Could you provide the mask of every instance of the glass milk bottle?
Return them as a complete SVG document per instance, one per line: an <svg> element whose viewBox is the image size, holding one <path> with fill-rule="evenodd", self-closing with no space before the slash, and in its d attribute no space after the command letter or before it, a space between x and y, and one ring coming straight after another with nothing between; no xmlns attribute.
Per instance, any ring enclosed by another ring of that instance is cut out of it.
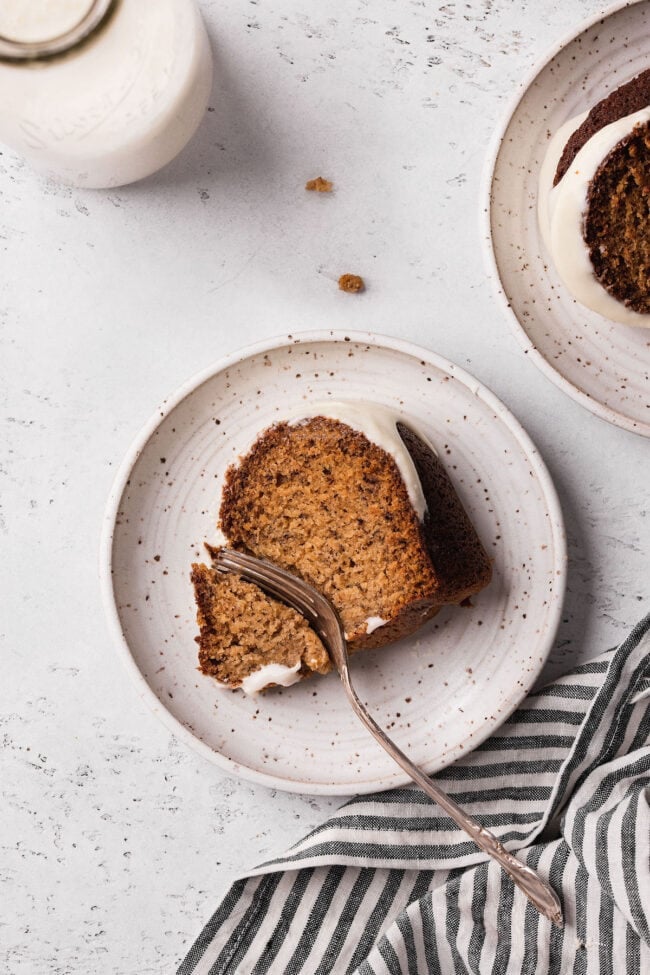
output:
<svg viewBox="0 0 650 975"><path fill-rule="evenodd" d="M211 88L212 66L210 47L203 22L193 0L0 0L0 140L47 176L74 186L93 188L118 186L143 178L172 160L191 138L203 118Z"/></svg>

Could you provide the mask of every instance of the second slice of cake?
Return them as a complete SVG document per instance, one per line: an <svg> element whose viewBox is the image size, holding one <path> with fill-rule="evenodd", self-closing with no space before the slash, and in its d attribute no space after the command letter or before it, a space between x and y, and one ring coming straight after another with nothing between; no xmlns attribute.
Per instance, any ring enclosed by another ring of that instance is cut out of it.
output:
<svg viewBox="0 0 650 975"><path fill-rule="evenodd" d="M650 215L648 205L650 189L650 69L646 69L630 81L617 87L588 110L569 120L551 137L540 172L538 211L540 231L556 269L571 295L582 304L615 323L650 328Z"/></svg>

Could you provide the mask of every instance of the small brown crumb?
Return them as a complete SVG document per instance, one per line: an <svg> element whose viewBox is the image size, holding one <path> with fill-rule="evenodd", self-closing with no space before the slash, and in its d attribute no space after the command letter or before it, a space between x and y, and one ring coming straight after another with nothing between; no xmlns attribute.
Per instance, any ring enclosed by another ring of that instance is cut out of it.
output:
<svg viewBox="0 0 650 975"><path fill-rule="evenodd" d="M332 191L333 187L333 183L321 176L319 176L314 179L308 180L304 188L309 191L315 191L321 193L328 193Z"/></svg>
<svg viewBox="0 0 650 975"><path fill-rule="evenodd" d="M341 276L338 281L339 289L348 293L357 293L365 290L365 285L363 279L357 275L346 273Z"/></svg>

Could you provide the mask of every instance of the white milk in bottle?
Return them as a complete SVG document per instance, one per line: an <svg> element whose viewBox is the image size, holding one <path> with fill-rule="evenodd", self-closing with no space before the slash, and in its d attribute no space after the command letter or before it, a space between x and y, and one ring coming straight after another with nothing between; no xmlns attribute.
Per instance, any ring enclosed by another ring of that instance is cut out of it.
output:
<svg viewBox="0 0 650 975"><path fill-rule="evenodd" d="M0 0L0 141L24 157L34 168L55 179L78 187L113 187L138 180L158 170L178 154L194 133L204 115L212 82L212 59L206 31L194 0Z"/></svg>

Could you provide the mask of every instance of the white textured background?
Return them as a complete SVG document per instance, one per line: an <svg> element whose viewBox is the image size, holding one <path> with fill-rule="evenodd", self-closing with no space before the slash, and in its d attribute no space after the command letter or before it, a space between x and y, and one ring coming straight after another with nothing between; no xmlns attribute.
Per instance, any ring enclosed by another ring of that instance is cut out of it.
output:
<svg viewBox="0 0 650 975"><path fill-rule="evenodd" d="M466 367L496 392L521 420L543 452L561 496L570 540L569 594L549 673L617 642L648 606L648 443L590 416L549 383L521 353L485 273L479 220L481 180L487 146L515 86L550 45L601 7L592 0L516 4L507 0L438 3L411 0L329 0L328 4L281 0L204 0L202 5L214 45L216 76L210 110L199 133L177 161L151 180L111 192L80 192L44 183L8 151L0 157L0 498L2 801L0 880L0 971L33 975L171 973L234 875L286 846L324 818L339 801L278 794L229 778L175 742L138 700L108 638L100 606L96 562L102 512L118 461L158 401L194 372L250 341L288 331L319 327L366 328L418 342ZM344 270L363 274L369 287L363 296L342 295L334 281ZM305 180L320 173L336 181L336 195L319 197L302 190Z"/></svg>

